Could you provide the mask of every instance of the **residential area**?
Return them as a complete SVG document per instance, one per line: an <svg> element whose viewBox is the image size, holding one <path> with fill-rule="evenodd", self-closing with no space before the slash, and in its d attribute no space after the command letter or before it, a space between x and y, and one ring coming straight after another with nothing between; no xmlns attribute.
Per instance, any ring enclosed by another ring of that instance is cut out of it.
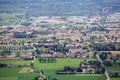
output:
<svg viewBox="0 0 120 80"><path fill-rule="evenodd" d="M41 78L40 76L35 78L34 80L60 80L57 78L48 79L50 78L50 76L46 76L47 78L43 77L47 74L44 74L45 71L40 70L36 69L36 66L38 69L36 62L38 63L39 62L41 66L39 68L41 69L42 64L58 64L59 60L66 58L68 59L66 63L66 64L70 63L70 59L74 59L74 57L77 62L78 61L77 66L65 65L57 69L57 68L53 71L55 75L59 76L59 74L101 74L99 75L105 74L105 76L109 75L109 77L115 77L119 78L120 76L120 69L119 71L120 63L120 17L120 13L116 13L106 16L94 16L90 17L82 16L53 16L51 17L47 16L35 17L31 17L31 21L23 24L9 25L5 25L0 27L0 60L2 60L11 59L27 60L30 61L30 64L24 64L25 68L31 66L32 68L32 72L36 72L41 74ZM9 64L5 64L0 61L1 65L1 67L5 67L5 66L9 68L16 67L16 66L23 67L23 66L18 63L16 63L20 65ZM116 69L114 71L110 70L112 68ZM83 59L81 60L83 61L78 60L77 61L76 59ZM30 72L31 74L31 71L27 71ZM109 80L108 77L107 80ZM91 59L96 59L94 60ZM107 70L107 75L106 73ZM44 66L43 69L44 70Z"/></svg>

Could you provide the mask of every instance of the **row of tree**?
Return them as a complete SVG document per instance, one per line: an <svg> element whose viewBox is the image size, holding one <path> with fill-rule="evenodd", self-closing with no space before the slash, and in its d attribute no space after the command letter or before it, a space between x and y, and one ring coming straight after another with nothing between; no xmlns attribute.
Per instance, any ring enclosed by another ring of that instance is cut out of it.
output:
<svg viewBox="0 0 120 80"><path fill-rule="evenodd" d="M119 44L114 43L110 43L100 44L102 43L97 44L93 43L94 44L88 45L98 51L113 51L120 50L118 46L120 44L118 43Z"/></svg>
<svg viewBox="0 0 120 80"><path fill-rule="evenodd" d="M55 58L42 58L38 59L40 63L56 63L57 59Z"/></svg>

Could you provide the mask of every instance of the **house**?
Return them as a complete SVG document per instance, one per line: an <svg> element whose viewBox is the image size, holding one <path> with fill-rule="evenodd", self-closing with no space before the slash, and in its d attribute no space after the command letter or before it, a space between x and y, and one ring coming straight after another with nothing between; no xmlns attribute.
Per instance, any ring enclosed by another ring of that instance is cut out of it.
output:
<svg viewBox="0 0 120 80"><path fill-rule="evenodd" d="M95 69L90 67L91 68L87 68L86 71L86 72L91 73L95 73L96 70Z"/></svg>
<svg viewBox="0 0 120 80"><path fill-rule="evenodd" d="M11 53L11 54L6 57L8 58L15 58L16 57L16 53Z"/></svg>
<svg viewBox="0 0 120 80"><path fill-rule="evenodd" d="M7 67L10 68L14 68L16 66L13 64L7 64Z"/></svg>
<svg viewBox="0 0 120 80"><path fill-rule="evenodd" d="M21 52L20 57L26 60L31 59L33 60L34 58L32 54L32 52L28 52L26 53L22 53Z"/></svg>

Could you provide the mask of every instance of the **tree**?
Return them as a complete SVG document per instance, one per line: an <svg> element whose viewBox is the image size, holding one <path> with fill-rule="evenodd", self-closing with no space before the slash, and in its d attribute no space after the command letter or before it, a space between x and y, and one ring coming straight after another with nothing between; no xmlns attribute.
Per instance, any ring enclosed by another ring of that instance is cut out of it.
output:
<svg viewBox="0 0 120 80"><path fill-rule="evenodd" d="M34 65L34 63L30 63L30 66L33 67Z"/></svg>
<svg viewBox="0 0 120 80"><path fill-rule="evenodd" d="M106 66L112 66L113 64L109 61L105 61L104 64Z"/></svg>
<svg viewBox="0 0 120 80"><path fill-rule="evenodd" d="M104 53L104 52L100 54L100 58L103 60L105 60L107 57L107 53Z"/></svg>
<svg viewBox="0 0 120 80"><path fill-rule="evenodd" d="M65 66L64 69L64 71L70 71L71 70L70 66Z"/></svg>
<svg viewBox="0 0 120 80"><path fill-rule="evenodd" d="M119 73L117 71L115 74L115 77L118 77L119 75Z"/></svg>
<svg viewBox="0 0 120 80"><path fill-rule="evenodd" d="M118 64L120 67L120 62Z"/></svg>
<svg viewBox="0 0 120 80"><path fill-rule="evenodd" d="M38 49L35 50L36 54L40 54L40 50Z"/></svg>
<svg viewBox="0 0 120 80"><path fill-rule="evenodd" d="M0 63L0 67L7 67L7 65L5 64Z"/></svg>
<svg viewBox="0 0 120 80"><path fill-rule="evenodd" d="M57 78L53 78L52 80L59 80Z"/></svg>
<svg viewBox="0 0 120 80"><path fill-rule="evenodd" d="M34 80L38 80L40 76L38 76L34 78Z"/></svg>
<svg viewBox="0 0 120 80"><path fill-rule="evenodd" d="M78 67L77 72L82 72L82 70L83 69L79 68Z"/></svg>
<svg viewBox="0 0 120 80"><path fill-rule="evenodd" d="M105 72L105 68L102 68L101 71L101 73L104 73Z"/></svg>
<svg viewBox="0 0 120 80"><path fill-rule="evenodd" d="M93 57L95 58L97 53L98 52L94 52Z"/></svg>

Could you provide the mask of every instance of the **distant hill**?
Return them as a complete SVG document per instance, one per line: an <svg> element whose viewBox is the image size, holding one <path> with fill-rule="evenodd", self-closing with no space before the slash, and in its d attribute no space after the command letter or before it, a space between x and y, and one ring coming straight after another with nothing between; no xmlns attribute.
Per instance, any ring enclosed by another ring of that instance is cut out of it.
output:
<svg viewBox="0 0 120 80"><path fill-rule="evenodd" d="M63 15L67 16L72 15L92 15L101 14L99 15L107 14L115 12L120 12L120 0L0 0L0 13L19 13L21 12L27 14L25 15L34 16L46 15L48 16L59 15Z"/></svg>

